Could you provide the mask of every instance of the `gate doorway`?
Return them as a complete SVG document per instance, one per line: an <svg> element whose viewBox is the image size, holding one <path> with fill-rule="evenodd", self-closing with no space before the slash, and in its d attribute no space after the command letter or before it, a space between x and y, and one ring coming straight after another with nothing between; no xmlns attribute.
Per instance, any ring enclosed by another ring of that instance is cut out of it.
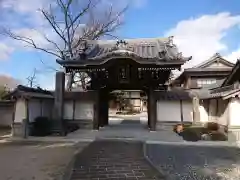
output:
<svg viewBox="0 0 240 180"><path fill-rule="evenodd" d="M147 120L148 122L147 101L147 95L144 91L136 90L116 90L109 92L108 109L108 118L109 126L112 127L127 128L127 129L131 128L135 129L137 128L144 129L148 129L148 125Z"/></svg>

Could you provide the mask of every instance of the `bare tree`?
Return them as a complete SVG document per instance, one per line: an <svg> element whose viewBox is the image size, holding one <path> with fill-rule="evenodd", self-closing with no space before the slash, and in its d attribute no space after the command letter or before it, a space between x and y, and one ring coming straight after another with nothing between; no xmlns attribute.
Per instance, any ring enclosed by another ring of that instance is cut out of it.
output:
<svg viewBox="0 0 240 180"><path fill-rule="evenodd" d="M27 76L28 85L29 87L33 87L36 86L36 82L37 76L36 78L37 70L38 69L34 68L32 75L31 74L28 78Z"/></svg>
<svg viewBox="0 0 240 180"><path fill-rule="evenodd" d="M114 11L113 5L103 5L101 0L52 0L48 8L43 8L39 9L40 13L43 15L44 19L50 27L54 34L54 40L45 33L41 32L43 37L51 46L47 47L43 47L38 45L31 37L21 35L8 28L3 28L3 34L8 36L15 40L23 42L35 49L52 55L60 59L65 60L72 57L77 56L80 45L83 40L96 40L106 36L114 37L113 32L117 30L122 24L121 17L127 8L126 7L122 9ZM86 87L86 81L89 77L84 73L74 73L69 74L67 82L67 89L70 90L72 89L74 83L79 83L84 90ZM78 75L78 78L75 77Z"/></svg>

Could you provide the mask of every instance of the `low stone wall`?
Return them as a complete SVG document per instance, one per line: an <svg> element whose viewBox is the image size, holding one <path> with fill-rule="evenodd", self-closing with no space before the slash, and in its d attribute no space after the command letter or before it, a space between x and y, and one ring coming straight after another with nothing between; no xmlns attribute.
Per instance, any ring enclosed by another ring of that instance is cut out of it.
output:
<svg viewBox="0 0 240 180"><path fill-rule="evenodd" d="M228 141L233 142L240 141L240 126L236 127L228 127Z"/></svg>
<svg viewBox="0 0 240 180"><path fill-rule="evenodd" d="M10 128L12 126L14 114L14 101L0 101L0 127L8 127Z"/></svg>
<svg viewBox="0 0 240 180"><path fill-rule="evenodd" d="M17 137L23 137L24 135L24 131L23 124L21 123L13 123L12 126L12 136Z"/></svg>

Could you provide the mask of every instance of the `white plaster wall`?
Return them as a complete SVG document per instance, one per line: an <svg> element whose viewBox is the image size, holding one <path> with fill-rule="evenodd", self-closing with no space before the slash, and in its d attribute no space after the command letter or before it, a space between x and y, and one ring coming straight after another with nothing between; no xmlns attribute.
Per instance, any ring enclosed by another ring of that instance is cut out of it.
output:
<svg viewBox="0 0 240 180"><path fill-rule="evenodd" d="M75 119L91 120L93 120L93 113L94 115L93 108L93 102L86 102L80 101L76 101L75 104L74 120Z"/></svg>
<svg viewBox="0 0 240 180"><path fill-rule="evenodd" d="M53 110L54 104L54 100L52 99L44 99L42 102L42 116L47 117L51 119L52 117Z"/></svg>
<svg viewBox="0 0 240 180"><path fill-rule="evenodd" d="M183 115L183 121L188 122L193 122L193 106L192 101L182 101Z"/></svg>
<svg viewBox="0 0 240 180"><path fill-rule="evenodd" d="M140 108L141 104L141 100L139 99L131 99L130 102L133 106L139 106Z"/></svg>
<svg viewBox="0 0 240 180"><path fill-rule="evenodd" d="M181 116L180 105L180 101L157 101L157 121L170 121L168 122L175 121L181 121Z"/></svg>
<svg viewBox="0 0 240 180"><path fill-rule="evenodd" d="M200 120L201 123L205 123L208 122L208 113L206 107L203 105L199 105Z"/></svg>
<svg viewBox="0 0 240 180"><path fill-rule="evenodd" d="M133 91L128 93L130 93L130 98L140 98L140 92L135 92Z"/></svg>
<svg viewBox="0 0 240 180"><path fill-rule="evenodd" d="M28 102L28 108L29 118L29 122L34 122L35 118L41 116L41 104L40 100L36 99L30 99Z"/></svg>
<svg viewBox="0 0 240 180"><path fill-rule="evenodd" d="M26 107L25 100L23 99L18 99L16 102L15 108L15 112L14 121L16 123L22 122L22 120L26 118Z"/></svg>
<svg viewBox="0 0 240 180"><path fill-rule="evenodd" d="M73 115L73 101L71 100L67 101L64 101L64 116L63 114L64 119L67 119L72 120L74 118Z"/></svg>
<svg viewBox="0 0 240 180"><path fill-rule="evenodd" d="M0 106L0 126L6 126L10 127L12 125L13 119L13 114L14 110L12 106Z"/></svg>
<svg viewBox="0 0 240 180"><path fill-rule="evenodd" d="M239 114L240 110L240 100L237 98L235 98L231 100L229 104L229 126L240 126L240 118Z"/></svg>

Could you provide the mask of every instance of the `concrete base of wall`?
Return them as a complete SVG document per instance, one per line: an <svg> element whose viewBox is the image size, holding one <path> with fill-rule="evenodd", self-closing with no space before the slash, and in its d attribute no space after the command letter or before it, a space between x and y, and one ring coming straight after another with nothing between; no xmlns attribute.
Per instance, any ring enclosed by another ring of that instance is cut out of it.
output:
<svg viewBox="0 0 240 180"><path fill-rule="evenodd" d="M228 127L228 141L233 142L240 141L240 126L236 127L230 127L232 126Z"/></svg>
<svg viewBox="0 0 240 180"><path fill-rule="evenodd" d="M22 123L13 123L12 128L12 136L17 137L24 137L24 128Z"/></svg>
<svg viewBox="0 0 240 180"><path fill-rule="evenodd" d="M64 120L68 123L66 124L77 124L78 125L80 129L93 129L93 121L91 120L84 120L80 119L82 120Z"/></svg>

